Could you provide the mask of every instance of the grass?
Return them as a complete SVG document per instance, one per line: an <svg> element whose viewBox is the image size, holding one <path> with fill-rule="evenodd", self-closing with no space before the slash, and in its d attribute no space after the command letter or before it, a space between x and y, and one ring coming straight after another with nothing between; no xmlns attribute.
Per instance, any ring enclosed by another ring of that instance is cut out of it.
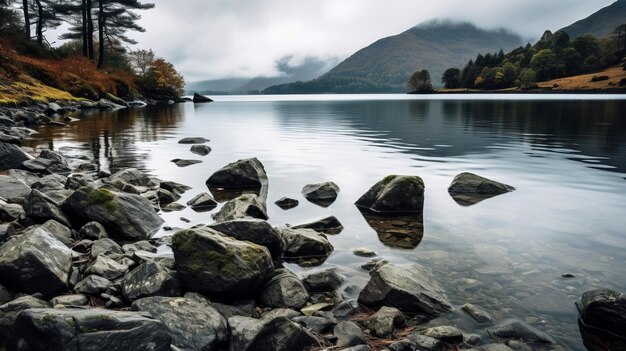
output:
<svg viewBox="0 0 626 351"><path fill-rule="evenodd" d="M621 66L614 66L602 71L586 74L556 79L544 82L538 83L538 87L560 91L586 91L609 90L620 89L619 82L626 77L626 73ZM597 77L601 77L604 76L608 77L608 79L601 80L597 80ZM597 81L593 81L595 76Z"/></svg>

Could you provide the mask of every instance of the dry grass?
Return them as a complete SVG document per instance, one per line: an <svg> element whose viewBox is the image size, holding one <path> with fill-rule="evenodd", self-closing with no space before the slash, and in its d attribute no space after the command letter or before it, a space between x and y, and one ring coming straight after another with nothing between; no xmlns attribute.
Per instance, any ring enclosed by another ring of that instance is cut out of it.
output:
<svg viewBox="0 0 626 351"><path fill-rule="evenodd" d="M537 84L541 88L547 88L555 90L561 90L565 91L572 90L588 91L597 90L603 90L626 89L626 87L619 87L619 82L626 77L626 73L621 66L615 66L602 71L593 73L557 79L540 83ZM594 76L609 76L608 80L594 82L590 82Z"/></svg>

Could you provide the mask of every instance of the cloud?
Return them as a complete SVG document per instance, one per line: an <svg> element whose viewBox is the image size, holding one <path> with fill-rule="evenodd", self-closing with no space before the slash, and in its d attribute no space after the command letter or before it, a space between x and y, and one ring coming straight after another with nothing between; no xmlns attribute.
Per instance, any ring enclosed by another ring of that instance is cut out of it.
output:
<svg viewBox="0 0 626 351"><path fill-rule="evenodd" d="M448 0L428 3L414 0L396 0L384 3L379 0L318 0L314 1L294 0L154 0L157 8L143 12L141 23L147 32L132 34L142 48L152 48L161 56L173 62L189 82L210 79L234 77L283 76L288 68L311 59L322 63L345 57L381 38L402 32L424 21L439 18L470 22L487 29L503 27L535 41L546 29L557 30L587 16L610 3L614 0L508 0L504 1L482 0ZM287 66L280 64L288 56Z"/></svg>

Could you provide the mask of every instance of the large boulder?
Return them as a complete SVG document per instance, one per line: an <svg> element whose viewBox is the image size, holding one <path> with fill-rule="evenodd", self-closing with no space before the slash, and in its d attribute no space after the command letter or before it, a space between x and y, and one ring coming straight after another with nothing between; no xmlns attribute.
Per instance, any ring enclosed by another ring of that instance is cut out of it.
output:
<svg viewBox="0 0 626 351"><path fill-rule="evenodd" d="M46 195L37 190L33 189L29 195L24 200L24 208L27 217L38 223L44 223L49 220L54 220L66 226L70 227L71 225L65 214L61 210L60 205L55 201Z"/></svg>
<svg viewBox="0 0 626 351"><path fill-rule="evenodd" d="M363 195L357 200L355 204L361 211L392 215L421 213L423 212L424 194L425 187L422 178L418 176L389 175L374 185Z"/></svg>
<svg viewBox="0 0 626 351"><path fill-rule="evenodd" d="M124 312L101 309L51 309L30 309L21 313L14 324L12 337L9 343L9 349L38 351L95 350L121 351L136 350L169 351L171 344L171 337L166 326L160 321L135 312Z"/></svg>
<svg viewBox="0 0 626 351"><path fill-rule="evenodd" d="M466 206L475 204L483 200L515 190L514 187L485 178L472 173L465 172L458 175L454 178L448 189L449 193L458 204Z"/></svg>
<svg viewBox="0 0 626 351"><path fill-rule="evenodd" d="M452 307L439 284L433 279L428 271L418 264L406 265L400 265L386 264L370 271L371 279L360 293L358 301L367 306L374 307L381 306L394 307L405 313L412 313L422 315L430 320L451 311Z"/></svg>
<svg viewBox="0 0 626 351"><path fill-rule="evenodd" d="M179 276L189 290L201 293L214 294L254 295L271 276L274 270L272 259L268 250L264 247L250 242L240 241L222 234L213 229L207 227L180 231L174 234L172 241L172 247Z"/></svg>
<svg viewBox="0 0 626 351"><path fill-rule="evenodd" d="M58 292L66 291L68 287L67 283L71 266L72 256L71 250L46 230L40 227L27 231L23 234L14 237L3 245L0 249L0 283L17 291L29 293L41 293L45 295L51 295Z"/></svg>
<svg viewBox="0 0 626 351"><path fill-rule="evenodd" d="M121 282L121 292L125 299L132 302L139 298L153 296L182 296L182 291L180 281L175 273L153 261L149 261L140 265L136 268L125 275Z"/></svg>
<svg viewBox="0 0 626 351"><path fill-rule="evenodd" d="M216 223L207 226L209 227L238 240L245 240L266 247L270 252L273 257L278 258L282 253L282 242L281 237L277 231L268 223L265 220L248 218L249 219L240 219Z"/></svg>
<svg viewBox="0 0 626 351"><path fill-rule="evenodd" d="M320 346L316 338L306 329L284 317L280 317L260 320L247 317L235 316L227 319L231 330L231 338L229 351L243 351L266 350L283 351L304 350Z"/></svg>
<svg viewBox="0 0 626 351"><path fill-rule="evenodd" d="M251 158L237 161L229 164L217 171L206 181L206 185L210 187L247 189L258 189L267 184L268 180L263 164L256 158Z"/></svg>
<svg viewBox="0 0 626 351"><path fill-rule="evenodd" d="M282 238L283 246L283 257L295 259L298 258L325 257L329 256L331 252L335 249L325 236L311 229L295 229L284 225L276 228Z"/></svg>
<svg viewBox="0 0 626 351"><path fill-rule="evenodd" d="M20 313L25 310L33 308L45 308L49 307L47 302L34 297L26 295L0 305L0 349L1 349L10 336L11 330L14 323Z"/></svg>
<svg viewBox="0 0 626 351"><path fill-rule="evenodd" d="M62 208L77 224L81 225L91 221L96 221L103 225L111 237L122 240L139 240L147 238L157 231L164 222L162 218L153 210L150 201L138 195L114 192L104 189L94 189L85 187L76 191L63 203Z"/></svg>
<svg viewBox="0 0 626 351"><path fill-rule="evenodd" d="M302 192L303 196L309 201L313 203L323 207L327 207L331 205L336 199L340 190L338 186L333 182L325 182L323 183L313 184L309 184L303 187Z"/></svg>
<svg viewBox="0 0 626 351"><path fill-rule="evenodd" d="M582 335L586 345L588 344L593 345L594 340L599 340L608 345L612 346L617 350L619 344L622 348L626 348L626 294L608 289L599 289L585 292L576 304L580 315L579 323Z"/></svg>
<svg viewBox="0 0 626 351"><path fill-rule="evenodd" d="M191 299L179 297L146 297L133 302L131 309L135 311L149 312L153 317L163 322L168 329L172 339L172 345L185 350L218 350L228 342L228 329L227 322L221 314L204 299Z"/></svg>
<svg viewBox="0 0 626 351"><path fill-rule="evenodd" d="M17 202L21 202L31 192L31 188L27 185L21 180L15 177L11 176L4 175L0 175L0 198Z"/></svg>
<svg viewBox="0 0 626 351"><path fill-rule="evenodd" d="M276 275L267 283L266 283L261 293L260 298L261 303L265 306L276 308L281 307L292 308L290 309L298 310L305 305L309 297L309 295L303 284L297 276L292 272L286 269L276 269Z"/></svg>
<svg viewBox="0 0 626 351"><path fill-rule="evenodd" d="M6 170L16 168L21 168L22 163L32 158L32 156L30 156L22 149L18 146L10 143L0 142L0 170Z"/></svg>
<svg viewBox="0 0 626 351"><path fill-rule="evenodd" d="M259 196L252 194L245 194L225 203L223 207L218 212L213 215L214 220L217 222L221 222L245 218L256 218L268 220L266 204Z"/></svg>

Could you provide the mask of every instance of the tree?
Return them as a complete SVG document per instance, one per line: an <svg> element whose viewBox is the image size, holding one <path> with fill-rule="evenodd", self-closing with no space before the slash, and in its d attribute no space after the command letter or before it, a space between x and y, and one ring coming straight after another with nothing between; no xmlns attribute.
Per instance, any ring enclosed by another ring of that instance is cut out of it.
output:
<svg viewBox="0 0 626 351"><path fill-rule="evenodd" d="M626 55L626 24L623 24L619 26L614 30L614 35L617 47L619 57L622 57Z"/></svg>
<svg viewBox="0 0 626 351"><path fill-rule="evenodd" d="M531 69L523 69L520 74L518 78L517 83L518 88L523 89L530 89L535 87L536 85L536 76L535 72Z"/></svg>
<svg viewBox="0 0 626 351"><path fill-rule="evenodd" d="M459 69L455 68L448 68L444 73L442 77L442 83L444 83L445 88L450 89L458 88L460 84L461 78L461 72Z"/></svg>
<svg viewBox="0 0 626 351"><path fill-rule="evenodd" d="M14 10L9 6L9 0L0 0L0 34L7 34L15 32L20 30L20 26L18 16Z"/></svg>
<svg viewBox="0 0 626 351"><path fill-rule="evenodd" d="M132 51L128 53L128 57L130 61L132 67L136 74L144 76L147 72L148 68L154 64L155 58L155 53L151 50L145 50L141 49L141 50Z"/></svg>
<svg viewBox="0 0 626 351"><path fill-rule="evenodd" d="M412 91L425 92L432 91L432 85L430 77L430 73L425 69L423 70L417 70L410 78L407 84L408 89Z"/></svg>
<svg viewBox="0 0 626 351"><path fill-rule="evenodd" d="M61 22L57 15L55 7L56 5L56 0L35 0L33 4L33 9L34 13L33 17L36 21L36 40L39 46L43 46L43 43L45 39L44 35L45 29L50 28L56 28L60 26Z"/></svg>
<svg viewBox="0 0 626 351"><path fill-rule="evenodd" d="M60 39L81 40L83 55L93 60L95 56L93 43L94 29L92 13L93 11L93 5L92 0L80 0L79 4L76 2L64 1L60 2L55 5L55 9L59 15L63 17L70 25L68 32L64 33L60 36Z"/></svg>
<svg viewBox="0 0 626 351"><path fill-rule="evenodd" d="M557 61L555 55L551 49L543 49L537 53L533 56L530 62L531 68L536 72L536 78L541 81L548 80L553 77L557 69Z"/></svg>
<svg viewBox="0 0 626 351"><path fill-rule="evenodd" d="M144 92L150 97L158 99L172 99L176 98L184 93L184 78L176 70L172 64L159 57L151 63L147 70L145 75L139 77L139 84Z"/></svg>

